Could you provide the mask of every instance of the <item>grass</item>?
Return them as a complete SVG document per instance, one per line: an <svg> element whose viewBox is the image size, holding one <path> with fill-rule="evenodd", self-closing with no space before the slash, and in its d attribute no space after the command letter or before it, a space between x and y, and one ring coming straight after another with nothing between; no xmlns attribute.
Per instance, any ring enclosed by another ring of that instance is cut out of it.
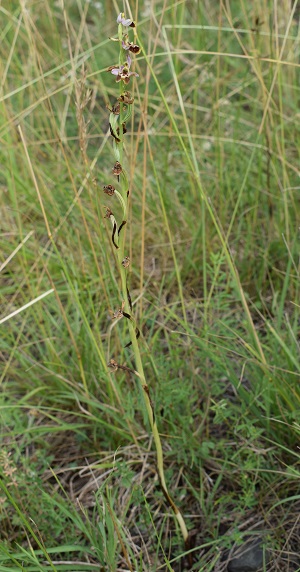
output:
<svg viewBox="0 0 300 572"><path fill-rule="evenodd" d="M265 571L300 571L299 553L299 259L298 251L299 165L299 6L266 1L258 6L238 0L229 3L140 1L131 4L143 52L136 57L135 108L126 136L126 154L131 183L130 222L127 226L131 263L130 290L141 335L141 353L164 449L167 484L186 520L193 542L193 561L185 557L180 533L158 485L153 445L133 378L125 372L110 373L106 364L112 357L134 369L133 353L124 347L128 337L125 323L111 321L110 311L120 306L110 225L103 217L110 199L101 192L110 172L111 150L106 104L113 104L116 90L105 68L117 62L115 45L107 39L116 33L116 16L122 8L109 2L37 3L2 2L0 119L1 253L1 393L0 570L110 570L168 570L225 571L232 550L250 537L262 537L271 557Z"/></svg>

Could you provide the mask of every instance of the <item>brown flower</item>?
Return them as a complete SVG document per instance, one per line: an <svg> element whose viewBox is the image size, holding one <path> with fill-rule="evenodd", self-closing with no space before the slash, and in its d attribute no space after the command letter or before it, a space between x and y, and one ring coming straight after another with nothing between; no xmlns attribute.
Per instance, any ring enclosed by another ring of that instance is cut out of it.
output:
<svg viewBox="0 0 300 572"><path fill-rule="evenodd" d="M120 96L118 99L119 102L122 102L127 104L130 105L134 102L134 99L129 91L124 91Z"/></svg>
<svg viewBox="0 0 300 572"><path fill-rule="evenodd" d="M108 104L106 106L109 111L115 115L119 115L120 113L120 103L117 101L112 107L111 109Z"/></svg>
<svg viewBox="0 0 300 572"><path fill-rule="evenodd" d="M128 268L130 264L130 258L127 256L123 259L122 264L124 268Z"/></svg>
<svg viewBox="0 0 300 572"><path fill-rule="evenodd" d="M113 175L117 176L118 178L122 172L122 167L121 165L117 160L112 170Z"/></svg>
<svg viewBox="0 0 300 572"><path fill-rule="evenodd" d="M110 312L112 316L112 319L117 319L123 317L124 313L123 312L125 304L124 300L123 302L122 300L122 304L121 308L120 308L113 312L111 310Z"/></svg>
<svg viewBox="0 0 300 572"><path fill-rule="evenodd" d="M112 358L111 358L107 365L110 369L112 369L113 372L117 371L118 367L118 365L116 361Z"/></svg>
<svg viewBox="0 0 300 572"><path fill-rule="evenodd" d="M141 49L138 45L133 43L128 40L128 35L126 34L122 37L124 38L122 41L122 46L124 50L128 50L136 55L140 53Z"/></svg>
<svg viewBox="0 0 300 572"><path fill-rule="evenodd" d="M112 196L114 194L115 188L113 185L109 184L110 185L104 185L103 189L104 193L108 194L106 195Z"/></svg>
<svg viewBox="0 0 300 572"><path fill-rule="evenodd" d="M109 207L106 207L106 212L104 218L105 218L109 219L112 215L113 217L113 213Z"/></svg>

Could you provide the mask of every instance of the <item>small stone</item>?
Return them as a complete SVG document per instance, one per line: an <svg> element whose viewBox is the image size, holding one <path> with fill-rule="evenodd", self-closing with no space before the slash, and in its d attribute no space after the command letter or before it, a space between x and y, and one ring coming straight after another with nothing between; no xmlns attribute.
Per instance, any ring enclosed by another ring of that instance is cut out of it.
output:
<svg viewBox="0 0 300 572"><path fill-rule="evenodd" d="M270 556L268 552L264 547L261 539L257 539L251 542L246 542L235 551L232 558L227 567L228 572L257 572L263 569L264 563L268 562Z"/></svg>

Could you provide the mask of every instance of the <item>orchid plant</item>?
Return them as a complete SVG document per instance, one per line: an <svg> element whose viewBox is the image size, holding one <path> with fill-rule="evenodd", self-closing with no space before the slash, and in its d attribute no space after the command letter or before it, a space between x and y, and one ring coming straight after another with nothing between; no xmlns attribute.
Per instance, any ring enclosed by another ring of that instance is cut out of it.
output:
<svg viewBox="0 0 300 572"><path fill-rule="evenodd" d="M129 18L125 18L124 13L120 13L117 19L118 27L118 37L112 39L118 42L120 47L118 64L111 66L107 70L115 77L115 81L119 84L119 94L110 111L109 122L110 132L113 139L113 147L115 162L112 168L112 177L114 184L110 182L104 185L103 190L113 201L115 196L121 204L122 217L118 221L110 207L106 207L105 217L111 221L112 229L111 241L116 250L121 286L121 294L122 298L120 307L112 313L112 319L127 318L130 340L125 347L132 346L135 362L135 370L120 364L113 358L107 364L111 371L124 370L136 376L141 386L144 402L156 447L157 459L157 469L160 485L166 500L177 518L186 546L188 545L188 532L182 515L168 491L165 479L163 463L163 452L152 401L150 395L150 391L145 377L138 340L140 335L133 313L132 303L127 281L128 270L130 266L130 260L126 250L125 229L128 219L129 184L127 174L124 167L124 136L126 132L126 123L131 116L134 99L127 88L132 78L139 77L137 73L131 70L132 62L131 54L135 55L141 52L140 48L136 43L129 40L129 32L133 33L133 39L136 40L136 23Z"/></svg>

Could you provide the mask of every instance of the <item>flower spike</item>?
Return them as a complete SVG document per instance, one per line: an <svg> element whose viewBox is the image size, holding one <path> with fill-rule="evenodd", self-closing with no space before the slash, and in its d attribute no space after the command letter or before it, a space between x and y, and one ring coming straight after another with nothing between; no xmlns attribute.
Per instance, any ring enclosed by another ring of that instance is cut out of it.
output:
<svg viewBox="0 0 300 572"><path fill-rule="evenodd" d="M114 76L119 86L119 96L110 111L109 122L109 128L113 139L112 144L115 160L111 173L117 180L118 190L111 184L104 185L103 192L110 197L115 196L122 205L122 215L118 212L115 217L110 208L106 207L105 218L109 219L112 227L111 241L115 249L115 259L118 267L120 282L120 290L123 298L120 307L111 314L112 320L125 317L130 335L130 340L123 348L128 348L132 346L131 359L135 359L136 365L136 370L120 364L112 358L107 365L113 373L122 370L137 376L142 390L144 404L154 439L157 452L157 468L160 485L168 505L172 509L180 527L185 544L186 549L189 549L189 535L182 514L172 499L167 489L164 472L162 445L149 388L146 380L139 343L140 333L134 314L134 308L128 287L131 263L129 255L125 255L127 235L126 230L128 222L129 210L129 182L126 170L126 157L123 137L126 132L126 122L131 118L131 109L134 99L126 87L132 77L139 77L137 73L131 70L133 56L140 53L140 47L129 39L130 28L135 28L135 23L122 12L117 16L118 30L118 38L111 40L119 42L119 57L118 64L111 66L106 70ZM133 40L137 37L133 30Z"/></svg>

